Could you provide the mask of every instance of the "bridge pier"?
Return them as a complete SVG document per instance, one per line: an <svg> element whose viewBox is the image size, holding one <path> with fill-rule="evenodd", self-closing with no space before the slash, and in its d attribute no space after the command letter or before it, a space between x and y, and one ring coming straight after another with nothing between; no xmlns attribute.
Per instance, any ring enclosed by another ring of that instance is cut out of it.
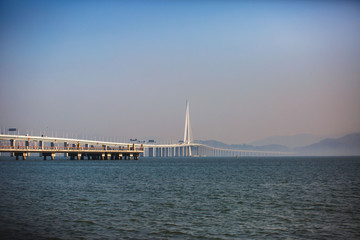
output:
<svg viewBox="0 0 360 240"><path fill-rule="evenodd" d="M28 155L28 153L26 152L19 152L21 153L16 153L14 154L16 158L16 160L19 160L20 155L23 159L23 160L27 160L26 159Z"/></svg>
<svg viewBox="0 0 360 240"><path fill-rule="evenodd" d="M46 160L46 157L49 156L51 157L51 160L55 160L54 159L56 155L56 153L42 153L42 155L44 159L42 160Z"/></svg>
<svg viewBox="0 0 360 240"><path fill-rule="evenodd" d="M83 160L84 158L83 154L81 153L69 153L70 159L71 160L75 160L75 159L79 160Z"/></svg>
<svg viewBox="0 0 360 240"><path fill-rule="evenodd" d="M133 156L133 154L129 153L127 153L122 156L124 156L124 160L131 160L131 159Z"/></svg>
<svg viewBox="0 0 360 240"><path fill-rule="evenodd" d="M153 148L148 148L148 156L150 157L154 157L154 153Z"/></svg>
<svg viewBox="0 0 360 240"><path fill-rule="evenodd" d="M64 149L68 149L69 148L69 144L66 142L64 142ZM68 157L68 153L64 153L64 157Z"/></svg>
<svg viewBox="0 0 360 240"><path fill-rule="evenodd" d="M16 140L14 139L10 139L10 147L14 149L16 144ZM13 151L12 153L11 151L10 156L13 157L15 156Z"/></svg>

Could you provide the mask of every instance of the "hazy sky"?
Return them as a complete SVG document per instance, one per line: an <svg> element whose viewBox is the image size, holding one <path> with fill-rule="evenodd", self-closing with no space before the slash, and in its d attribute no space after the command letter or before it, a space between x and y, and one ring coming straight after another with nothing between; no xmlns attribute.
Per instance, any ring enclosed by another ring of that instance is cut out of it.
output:
<svg viewBox="0 0 360 240"><path fill-rule="evenodd" d="M0 1L0 124L2 128L17 127L21 130L32 129L34 134L44 130L57 132L58 136L66 132L80 135L114 137L121 139L133 137L146 137L165 140L182 140L184 130L186 99L190 100L190 116L194 139L214 139L230 143L245 143L275 135L292 135L302 133L309 133L326 136L360 131L360 4L354 1L227 1L26 1Z"/></svg>

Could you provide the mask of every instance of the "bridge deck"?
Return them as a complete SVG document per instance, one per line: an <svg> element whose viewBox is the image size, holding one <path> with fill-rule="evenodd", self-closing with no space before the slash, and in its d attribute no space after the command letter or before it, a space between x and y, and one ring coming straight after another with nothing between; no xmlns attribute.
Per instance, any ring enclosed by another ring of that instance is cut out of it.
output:
<svg viewBox="0 0 360 240"><path fill-rule="evenodd" d="M88 156L97 159L100 154L110 155L114 156L121 153L124 156L137 156L160 157L179 157L198 156L221 157L262 156L280 156L293 155L296 153L287 152L265 151L238 149L226 149L218 148L196 143L157 144L144 144L113 142L87 140L83 139L74 139L50 137L21 135L8 135L0 134L0 152L9 152L16 156L23 153L38 153L49 156L53 154L62 153L71 156L81 154L81 158Z"/></svg>
<svg viewBox="0 0 360 240"><path fill-rule="evenodd" d="M117 160L121 160L123 156L126 159L131 159L132 156L136 160L138 159L140 154L144 152L143 149L111 149L91 148L81 147L77 148L57 147L42 147L44 148L36 147L26 147L18 146L14 147L8 146L0 146L0 152L7 152L11 153L16 156L17 160L21 156L25 160L29 153L41 153L45 160L48 155L54 160L55 155L63 153L68 155L72 159L78 158L78 160L83 159L86 157L94 159L99 159L106 160L110 159Z"/></svg>

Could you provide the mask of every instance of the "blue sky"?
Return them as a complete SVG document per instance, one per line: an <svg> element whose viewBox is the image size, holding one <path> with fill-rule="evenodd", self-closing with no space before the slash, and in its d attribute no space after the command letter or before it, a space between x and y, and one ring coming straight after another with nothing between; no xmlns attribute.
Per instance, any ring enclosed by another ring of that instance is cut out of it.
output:
<svg viewBox="0 0 360 240"><path fill-rule="evenodd" d="M185 118L185 99L190 100L191 121L194 137L198 139L215 139L230 143L245 143L275 135L290 135L309 132L323 137L360 131L360 4L354 1L202 1L0 1L0 124L1 128L16 127L36 133L52 128L59 136L66 132L81 135L125 138L136 137L147 137L165 140L177 140L182 138Z"/></svg>

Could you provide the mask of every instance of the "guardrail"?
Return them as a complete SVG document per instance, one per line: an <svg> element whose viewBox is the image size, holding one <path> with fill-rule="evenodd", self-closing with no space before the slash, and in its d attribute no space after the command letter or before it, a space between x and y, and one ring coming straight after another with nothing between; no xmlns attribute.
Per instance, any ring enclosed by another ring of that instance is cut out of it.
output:
<svg viewBox="0 0 360 240"><path fill-rule="evenodd" d="M4 146L0 146L0 153L2 149L5 150L18 150L16 151L23 150L25 151L30 150L39 150L39 151L44 150L48 150L63 151L69 150L71 151L78 150L87 151L85 150L94 151L143 151L144 149L143 147L137 148L133 148L132 146L128 147L64 147L52 146L54 147L48 146L42 146L44 147L36 146L16 146L2 145Z"/></svg>

